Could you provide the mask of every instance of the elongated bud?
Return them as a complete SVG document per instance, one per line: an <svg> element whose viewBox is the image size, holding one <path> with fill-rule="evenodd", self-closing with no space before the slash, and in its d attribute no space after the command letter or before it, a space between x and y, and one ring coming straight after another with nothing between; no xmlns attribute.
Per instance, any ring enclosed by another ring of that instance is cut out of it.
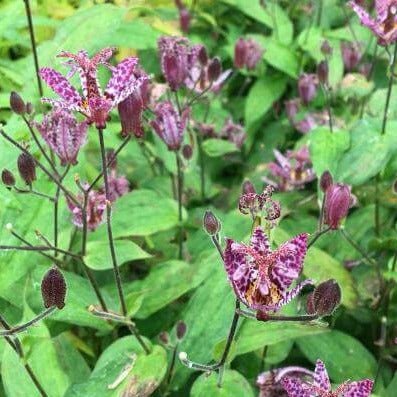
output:
<svg viewBox="0 0 397 397"><path fill-rule="evenodd" d="M63 275L59 269L54 265L44 276L42 280L41 287L42 296L45 308L55 306L59 309L62 309L65 305L66 288L66 283Z"/></svg>
<svg viewBox="0 0 397 397"><path fill-rule="evenodd" d="M11 187L15 185L15 178L11 171L7 170L9 169L4 169L2 172L1 176L3 184L6 186Z"/></svg>
<svg viewBox="0 0 397 397"><path fill-rule="evenodd" d="M31 185L33 181L37 180L36 179L36 166L35 162L33 158L30 154L26 153L21 153L18 158L17 163L18 169L21 177L25 182L27 185Z"/></svg>
<svg viewBox="0 0 397 397"><path fill-rule="evenodd" d="M22 115L26 112L26 106L23 100L19 94L13 91L12 91L10 95L10 107L13 112L17 114Z"/></svg>
<svg viewBox="0 0 397 397"><path fill-rule="evenodd" d="M193 150L191 145L187 144L182 147L182 153L183 157L187 160L190 160L192 158L193 154Z"/></svg>
<svg viewBox="0 0 397 397"><path fill-rule="evenodd" d="M333 183L333 179L331 173L327 170L322 173L320 180L320 187L323 192L327 192L326 191Z"/></svg>
<svg viewBox="0 0 397 397"><path fill-rule="evenodd" d="M220 61L218 57L214 57L210 62L208 66L208 77L211 82L212 82L218 79L221 74L222 71L222 67Z"/></svg>
<svg viewBox="0 0 397 397"><path fill-rule="evenodd" d="M242 188L242 193L245 194L256 194L256 191L254 186L251 181L247 180L246 179L243 183Z"/></svg>
<svg viewBox="0 0 397 397"><path fill-rule="evenodd" d="M332 48L327 40L324 40L321 46L321 51L323 55L328 56L332 54Z"/></svg>
<svg viewBox="0 0 397 397"><path fill-rule="evenodd" d="M184 8L180 8L179 13L179 18L181 30L185 33L188 33L189 31L191 19L191 16L189 11L187 8L183 7Z"/></svg>
<svg viewBox="0 0 397 397"><path fill-rule="evenodd" d="M331 315L336 308L340 305L341 299L341 290L339 285L336 280L330 279L318 285L313 292L309 297L308 302L308 309L313 312L308 314L317 314L320 316L326 316Z"/></svg>
<svg viewBox="0 0 397 397"><path fill-rule="evenodd" d="M332 229L338 229L340 223L347 215L352 202L350 187L348 185L340 183L330 185L325 194L324 218L324 222Z"/></svg>
<svg viewBox="0 0 397 397"><path fill-rule="evenodd" d="M303 74L299 77L298 84L298 88L299 96L301 100L304 105L308 105L314 98L316 94L317 88L317 76L312 74Z"/></svg>
<svg viewBox="0 0 397 397"><path fill-rule="evenodd" d="M235 45L234 54L234 66L239 69L240 69L244 68L246 60L247 48L245 40L243 38L239 38Z"/></svg>
<svg viewBox="0 0 397 397"><path fill-rule="evenodd" d="M218 219L213 213L212 211L206 211L204 215L203 221L203 225L204 229L210 236L214 236L218 234L221 228L221 225Z"/></svg>
<svg viewBox="0 0 397 397"><path fill-rule="evenodd" d="M178 340L182 340L186 334L187 330L187 326L185 322L181 321L180 320L177 324L176 329L176 335L178 339Z"/></svg>
<svg viewBox="0 0 397 397"><path fill-rule="evenodd" d="M328 84L329 69L328 62L325 60L324 60L320 62L317 67L317 76L321 84L327 86Z"/></svg>
<svg viewBox="0 0 397 397"><path fill-rule="evenodd" d="M200 62L202 66L206 66L208 62L208 54L206 48L203 46L202 45L198 53L198 55L199 62Z"/></svg>

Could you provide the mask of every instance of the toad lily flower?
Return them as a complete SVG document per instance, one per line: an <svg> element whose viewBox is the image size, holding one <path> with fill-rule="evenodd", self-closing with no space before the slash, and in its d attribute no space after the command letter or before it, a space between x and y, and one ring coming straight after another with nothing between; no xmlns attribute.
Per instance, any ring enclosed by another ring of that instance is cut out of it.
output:
<svg viewBox="0 0 397 397"><path fill-rule="evenodd" d="M297 378L285 377L282 381L283 386L287 392L289 397L315 397L313 396L322 397L369 397L373 386L373 381L368 379L360 381L348 382L350 381L345 382L332 391L328 374L324 364L321 360L317 360L315 370L314 383L307 383L302 380Z"/></svg>
<svg viewBox="0 0 397 397"><path fill-rule="evenodd" d="M254 230L249 247L228 239L224 255L225 268L230 282L239 300L250 308L264 313L278 310L297 296L304 286L312 284L311 280L307 280L299 284L293 289L289 289L293 281L297 279L301 273L304 259L307 249L307 234L301 234L283 244L275 251L271 251L269 242L262 228L258 227Z"/></svg>
<svg viewBox="0 0 397 397"><path fill-rule="evenodd" d="M376 0L375 3L376 18L372 18L366 10L356 1L349 1L349 5L357 14L362 24L370 29L378 39L378 43L383 46L389 45L397 40L397 0Z"/></svg>
<svg viewBox="0 0 397 397"><path fill-rule="evenodd" d="M47 98L43 98L42 100L49 103L58 108L67 109L71 111L77 111L85 115L90 123L95 123L96 128L101 129L105 128L108 117L111 110L140 87L143 82L147 80L147 76L143 74L137 75L135 69L138 63L138 59L134 57L130 57L123 60L115 67L111 66L108 62L113 53L113 48L104 48L90 59L86 52L82 50L75 54L67 52L61 52L58 57L68 58L66 65L72 69L68 75L69 78L78 70L82 86L83 96L70 84L69 79L50 67L45 67L40 70L40 76L54 92L58 94L60 98L55 100ZM97 79L97 73L99 65L104 65L111 70L112 74L103 93L102 92Z"/></svg>

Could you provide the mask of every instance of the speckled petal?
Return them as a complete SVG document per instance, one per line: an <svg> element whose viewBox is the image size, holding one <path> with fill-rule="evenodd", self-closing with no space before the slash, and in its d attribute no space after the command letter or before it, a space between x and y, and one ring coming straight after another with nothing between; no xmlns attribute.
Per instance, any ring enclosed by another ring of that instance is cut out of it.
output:
<svg viewBox="0 0 397 397"><path fill-rule="evenodd" d="M343 397L369 397L371 393L374 381L367 379L361 381L351 382L346 388L342 394Z"/></svg>
<svg viewBox="0 0 397 397"><path fill-rule="evenodd" d="M251 238L251 246L261 255L267 255L271 253L270 249L270 245L267 237L265 233L261 227L257 227L254 231Z"/></svg>
<svg viewBox="0 0 397 397"><path fill-rule="evenodd" d="M315 387L316 387L325 391L331 391L331 386L328 374L324 364L321 360L317 360L315 370L314 383Z"/></svg>
<svg viewBox="0 0 397 397"><path fill-rule="evenodd" d="M281 380L281 382L285 390L288 394L289 397L312 397L310 391L308 390L307 389L302 381L296 378L289 377L285 377L285 378Z"/></svg>

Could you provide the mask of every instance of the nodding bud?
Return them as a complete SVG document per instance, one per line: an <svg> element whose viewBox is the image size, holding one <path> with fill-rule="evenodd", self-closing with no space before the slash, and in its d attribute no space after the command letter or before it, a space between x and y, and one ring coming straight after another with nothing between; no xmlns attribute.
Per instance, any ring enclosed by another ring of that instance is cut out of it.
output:
<svg viewBox="0 0 397 397"><path fill-rule="evenodd" d="M203 46L201 46L199 51L198 54L198 59L202 66L206 66L208 62L208 54L206 48Z"/></svg>
<svg viewBox="0 0 397 397"><path fill-rule="evenodd" d="M330 185L325 194L324 217L324 223L328 225L332 229L338 229L340 223L347 215L352 202L351 191L349 185L339 183Z"/></svg>
<svg viewBox="0 0 397 397"><path fill-rule="evenodd" d="M210 61L210 62L208 66L208 77L211 82L215 81L216 80L220 77L222 71L222 67L220 61L220 60L217 56Z"/></svg>
<svg viewBox="0 0 397 397"><path fill-rule="evenodd" d="M245 194L256 194L256 191L254 186L251 181L247 180L245 180L242 185L242 193Z"/></svg>
<svg viewBox="0 0 397 397"><path fill-rule="evenodd" d="M12 91L10 95L10 107L13 112L17 114L22 115L26 112L26 106L23 100L19 94L13 91Z"/></svg>
<svg viewBox="0 0 397 397"><path fill-rule="evenodd" d="M298 84L298 88L299 96L301 100L304 105L308 105L314 98L316 96L317 86L317 76L313 74L303 74L299 77Z"/></svg>
<svg viewBox="0 0 397 397"><path fill-rule="evenodd" d="M190 160L192 158L193 154L193 150L191 145L187 144L182 147L182 153L183 157L187 160Z"/></svg>
<svg viewBox="0 0 397 397"><path fill-rule="evenodd" d="M239 69L244 68L245 64L247 49L245 41L243 38L239 38L235 45L234 52L234 66Z"/></svg>
<svg viewBox="0 0 397 397"><path fill-rule="evenodd" d="M309 296L307 304L308 314L316 314L320 316L326 316L331 315L336 308L340 305L341 299L341 290L339 285L337 281L333 279L330 279L318 285L315 289Z"/></svg>
<svg viewBox="0 0 397 397"><path fill-rule="evenodd" d="M186 334L187 330L187 326L185 322L181 321L180 320L177 324L176 329L176 335L178 340L182 340Z"/></svg>
<svg viewBox="0 0 397 397"><path fill-rule="evenodd" d="M6 186L11 187L15 185L15 178L11 171L7 170L9 169L4 169L2 172L1 176L3 184Z"/></svg>
<svg viewBox="0 0 397 397"><path fill-rule="evenodd" d="M328 188L333 184L333 178L331 174L328 170L325 170L321 176L320 181L320 186L321 190L325 193Z"/></svg>
<svg viewBox="0 0 397 397"><path fill-rule="evenodd" d="M183 7L184 8L180 8L179 13L179 20L181 29L184 33L188 33L189 31L191 19L191 16L189 11L187 8Z"/></svg>
<svg viewBox="0 0 397 397"><path fill-rule="evenodd" d="M218 234L221 228L221 225L218 219L213 213L212 211L206 211L204 215L203 221L203 225L204 229L210 236L214 236Z"/></svg>
<svg viewBox="0 0 397 397"><path fill-rule="evenodd" d="M65 305L66 288L66 283L63 275L59 269L54 265L44 276L42 280L41 287L42 296L45 308L56 306L58 309L62 309Z"/></svg>
<svg viewBox="0 0 397 397"><path fill-rule="evenodd" d="M24 152L19 155L17 162L18 169L21 177L25 182L27 185L31 185L34 180L35 182L36 178L36 164L33 158L30 154Z"/></svg>
<svg viewBox="0 0 397 397"><path fill-rule="evenodd" d="M170 341L169 335L168 332L164 331L162 331L159 335L158 337L159 341L165 345L169 345Z"/></svg>
<svg viewBox="0 0 397 397"><path fill-rule="evenodd" d="M325 60L324 60L320 62L317 67L317 76L321 84L327 86L328 84L329 69L328 62Z"/></svg>
<svg viewBox="0 0 397 397"><path fill-rule="evenodd" d="M327 40L324 40L321 46L321 51L323 55L327 56L331 55L333 50L330 44Z"/></svg>

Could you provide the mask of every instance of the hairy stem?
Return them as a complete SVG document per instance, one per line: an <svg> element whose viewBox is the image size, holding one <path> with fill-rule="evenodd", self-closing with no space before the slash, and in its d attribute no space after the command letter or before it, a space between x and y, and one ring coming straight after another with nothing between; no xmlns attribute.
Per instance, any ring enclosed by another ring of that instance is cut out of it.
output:
<svg viewBox="0 0 397 397"><path fill-rule="evenodd" d="M183 235L184 231L182 221L183 223L182 214L182 202L183 180L183 174L181 161L178 151L174 154L176 155L177 173L177 188L178 210L178 214L179 228L178 237L179 251L178 258L182 260L183 254Z"/></svg>

